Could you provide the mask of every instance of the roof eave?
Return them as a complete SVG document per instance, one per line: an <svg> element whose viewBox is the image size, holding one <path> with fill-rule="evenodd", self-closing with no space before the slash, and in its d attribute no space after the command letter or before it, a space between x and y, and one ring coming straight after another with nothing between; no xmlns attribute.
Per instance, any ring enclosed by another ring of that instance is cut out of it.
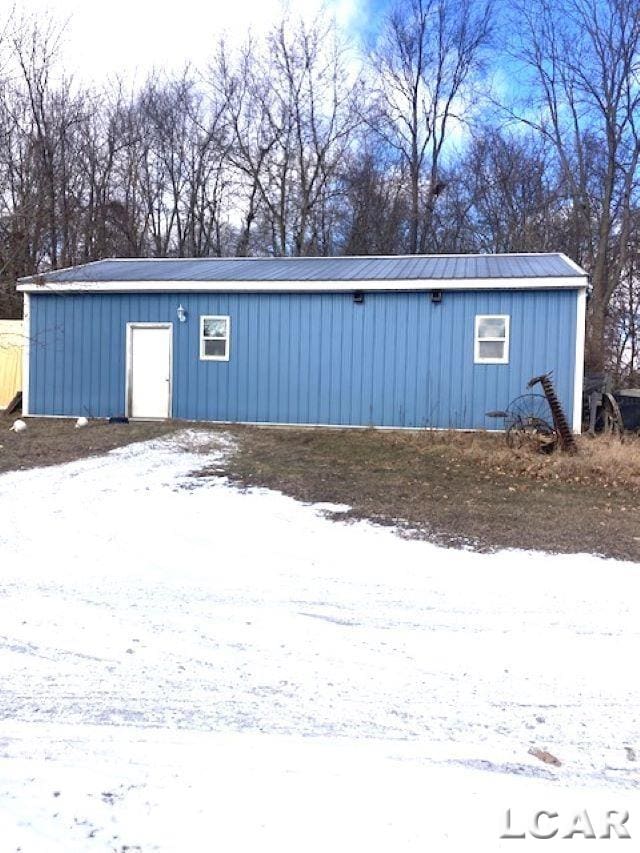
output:
<svg viewBox="0 0 640 853"><path fill-rule="evenodd" d="M28 283L18 284L17 290L24 293L103 292L121 293L134 292L261 292L342 292L358 290L369 291L413 291L430 290L579 289L588 287L588 278L585 272L580 275L553 277L482 278L452 279L309 281L238 281L230 280L208 281L111 281L105 282L91 281Z"/></svg>

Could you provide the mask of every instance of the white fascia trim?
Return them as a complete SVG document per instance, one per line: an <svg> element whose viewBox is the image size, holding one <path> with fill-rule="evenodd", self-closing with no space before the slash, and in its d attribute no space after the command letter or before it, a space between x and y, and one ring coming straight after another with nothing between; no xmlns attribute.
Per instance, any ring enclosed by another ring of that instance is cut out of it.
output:
<svg viewBox="0 0 640 853"><path fill-rule="evenodd" d="M577 294L576 336L574 380L573 431L576 435L582 432L582 408L584 373L585 342L586 324L586 290L581 289Z"/></svg>
<svg viewBox="0 0 640 853"><path fill-rule="evenodd" d="M22 365L22 413L25 417L29 415L29 390L30 368L30 345L31 341L30 304L30 294L25 291L23 299L24 299L23 310L23 351L22 356L23 360Z"/></svg>
<svg viewBox="0 0 640 853"><path fill-rule="evenodd" d="M410 280L313 281L180 281L74 282L18 285L18 291L38 294L73 292L83 293L104 292L124 293L157 292L316 292L391 291L470 290L511 290L586 289L587 285L586 277L568 276L541 278L489 278Z"/></svg>
<svg viewBox="0 0 640 853"><path fill-rule="evenodd" d="M560 253L560 256L567 264L581 275L587 277L589 276L586 271L581 267L570 257L564 253Z"/></svg>

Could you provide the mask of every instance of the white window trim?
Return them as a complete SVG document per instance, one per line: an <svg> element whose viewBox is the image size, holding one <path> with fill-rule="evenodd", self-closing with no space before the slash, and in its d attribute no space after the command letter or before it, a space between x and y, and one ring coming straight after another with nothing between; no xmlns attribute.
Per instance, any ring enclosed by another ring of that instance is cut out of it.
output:
<svg viewBox="0 0 640 853"><path fill-rule="evenodd" d="M200 360L211 361L221 361L225 362L229 361L230 351L230 338L231 324L229 315L200 315L199 345L200 349ZM205 339L204 334L204 324L206 320L225 320L227 333L225 337L213 338L209 337ZM224 340L226 344L225 352L225 356L206 355L204 344L205 340Z"/></svg>
<svg viewBox="0 0 640 853"><path fill-rule="evenodd" d="M480 314L475 316L474 353L474 362L477 364L509 364L510 331L510 315L496 314ZM479 327L481 322L488 319L499 319L504 321L505 325L505 337L487 337L479 338ZM480 355L480 342L504 342L504 347L503 356L499 358L484 357Z"/></svg>

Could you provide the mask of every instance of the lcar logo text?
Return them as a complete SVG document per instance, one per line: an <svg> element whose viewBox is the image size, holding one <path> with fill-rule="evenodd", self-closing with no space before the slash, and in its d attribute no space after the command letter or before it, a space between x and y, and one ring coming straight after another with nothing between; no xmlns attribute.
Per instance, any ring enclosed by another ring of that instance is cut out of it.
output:
<svg viewBox="0 0 640 853"><path fill-rule="evenodd" d="M505 828L500 839L524 839L528 837L543 840L555 838L572 839L577 837L588 839L609 839L614 838L631 839L628 827L629 813L625 811L610 810L601 815L591 814L585 809L573 814L562 815L555 811L540 810L529 816L512 814L512 809L507 809L505 819Z"/></svg>

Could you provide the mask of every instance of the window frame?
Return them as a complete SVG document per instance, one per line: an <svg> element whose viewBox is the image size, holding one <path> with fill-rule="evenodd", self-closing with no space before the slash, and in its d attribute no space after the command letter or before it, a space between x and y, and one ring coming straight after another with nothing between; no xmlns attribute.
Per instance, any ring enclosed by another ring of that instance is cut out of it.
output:
<svg viewBox="0 0 640 853"><path fill-rule="evenodd" d="M474 363L479 364L508 364L510 351L510 315L502 314L476 314L475 319L474 342ZM505 332L504 337L479 337L479 329L481 322L488 320L500 320L504 321L505 327ZM502 357L485 357L480 354L480 342L497 342L505 344Z"/></svg>
<svg viewBox="0 0 640 853"><path fill-rule="evenodd" d="M228 362L230 357L231 319L229 315L200 315L199 344L199 350L200 360L207 361L217 361ZM205 337L204 330L206 320L224 320L226 323L226 335L213 337L209 336ZM225 355L207 355L205 352L205 342L209 340L221 340L225 341Z"/></svg>

